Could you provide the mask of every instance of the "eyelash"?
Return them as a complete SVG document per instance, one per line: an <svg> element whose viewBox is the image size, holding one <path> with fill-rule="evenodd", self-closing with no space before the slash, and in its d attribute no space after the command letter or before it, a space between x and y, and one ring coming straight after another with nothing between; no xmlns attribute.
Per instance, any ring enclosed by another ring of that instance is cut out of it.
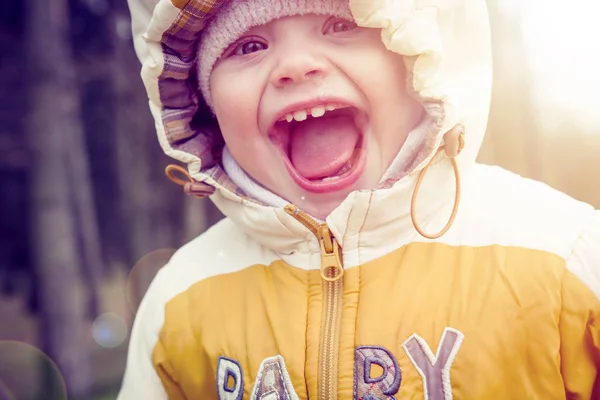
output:
<svg viewBox="0 0 600 400"><path fill-rule="evenodd" d="M248 54L238 54L239 50L243 50L243 47L250 43L258 43L264 46L264 50L268 49L268 44L266 44L264 40L258 37L251 36L243 38L237 42L230 46L229 50L227 50L224 56L226 58L233 56L243 56Z"/></svg>
<svg viewBox="0 0 600 400"><path fill-rule="evenodd" d="M357 26L355 22L347 19L335 17L330 17L325 24L323 31L323 34L334 33L341 33L349 31L354 29L358 27ZM331 32L328 31L333 28L335 29L336 25L341 23L343 24L347 24L350 26L349 29L344 30L336 32L335 31Z"/></svg>

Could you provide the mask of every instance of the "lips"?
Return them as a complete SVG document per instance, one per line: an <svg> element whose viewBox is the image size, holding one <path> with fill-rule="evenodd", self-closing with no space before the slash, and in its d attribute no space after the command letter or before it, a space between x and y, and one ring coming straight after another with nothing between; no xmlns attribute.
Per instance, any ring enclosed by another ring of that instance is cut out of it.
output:
<svg viewBox="0 0 600 400"><path fill-rule="evenodd" d="M359 179L366 165L365 136L367 125L367 114L355 106L339 101L330 101L311 104L301 104L297 108L289 107L281 111L269 132L269 136L280 151L288 172L298 186L309 192L318 193L327 193L342 190L351 186Z"/></svg>

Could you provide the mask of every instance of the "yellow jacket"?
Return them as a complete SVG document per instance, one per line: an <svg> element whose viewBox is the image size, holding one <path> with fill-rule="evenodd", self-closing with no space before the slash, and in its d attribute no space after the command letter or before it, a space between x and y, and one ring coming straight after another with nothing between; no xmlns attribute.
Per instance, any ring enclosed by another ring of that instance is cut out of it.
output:
<svg viewBox="0 0 600 400"><path fill-rule="evenodd" d="M191 129L191 117L201 110L187 82L193 63L193 49L202 21L220 3L204 0L160 0L151 19L152 1L130 0L137 49L160 141L167 154L187 164L192 178L217 190L210 197L228 218L179 250L155 278L138 311L131 338L127 368L119 400L200 399L431 399L600 399L600 212L544 185L474 161L485 130L491 83L491 60L487 16L484 0L350 0L351 9L359 25L382 28L382 38L389 49L405 56L413 88L428 114L417 134L410 135L404 150L415 154L408 166L392 171L379 189L354 192L323 222L316 221L292 205L285 208L268 207L243 196L211 156L216 131ZM459 123L465 128L465 147L457 158L451 150L439 151L445 134ZM452 214L457 189L460 194L458 213L443 236L428 240L415 230L413 218L424 232L438 233ZM423 171L424 180L414 200L416 180Z"/></svg>

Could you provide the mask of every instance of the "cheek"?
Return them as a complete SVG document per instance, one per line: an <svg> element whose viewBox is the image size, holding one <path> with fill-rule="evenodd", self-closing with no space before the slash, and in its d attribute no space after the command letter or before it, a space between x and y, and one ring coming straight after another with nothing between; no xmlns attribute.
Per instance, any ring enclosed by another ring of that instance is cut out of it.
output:
<svg viewBox="0 0 600 400"><path fill-rule="evenodd" d="M235 147L244 140L248 139L257 132L256 120L258 99L255 99L254 90L246 84L247 80L239 79L234 80L227 76L214 74L211 78L211 92L213 107L223 136L228 146L231 148Z"/></svg>
<svg viewBox="0 0 600 400"><path fill-rule="evenodd" d="M275 162L278 158L277 153L273 150L267 137L260 133L257 118L261 92L259 86L253 83L252 78L239 73L233 74L222 74L214 74L211 78L211 94L213 107L225 142L236 161L249 175L262 184L268 186L270 182L278 181L273 178ZM258 153L262 157L255 157Z"/></svg>
<svg viewBox="0 0 600 400"><path fill-rule="evenodd" d="M366 94L371 107L371 112L374 136L383 165L387 166L397 154L405 141L408 134L420 121L423 111L423 107L409 92L407 82L407 73L403 57L384 48L383 44L375 47L369 55L370 64L367 74L363 74L367 80L364 85Z"/></svg>
<svg viewBox="0 0 600 400"><path fill-rule="evenodd" d="M390 110L398 115L398 116L408 120L407 123L411 124L414 119L420 116L422 107L418 100L414 98L409 89L408 75L403 56L392 52L384 48L382 44L378 52L372 58L377 60L378 74L378 83L374 85L380 90L373 90L373 94L378 97L379 102L384 110Z"/></svg>
<svg viewBox="0 0 600 400"><path fill-rule="evenodd" d="M369 29L360 48L354 51L354 65L360 68L363 79L365 85L383 94L389 93L393 89L404 91L406 87L406 76L403 56L387 50L381 39L381 30L377 29Z"/></svg>
<svg viewBox="0 0 600 400"><path fill-rule="evenodd" d="M376 58L378 61L379 78L380 82L379 86L385 85L388 89L386 90L381 90L381 95L387 95L396 96L400 95L404 96L408 96L407 89L407 75L403 57L382 48L377 54Z"/></svg>
<svg viewBox="0 0 600 400"><path fill-rule="evenodd" d="M396 129L406 125L412 125L412 121L419 118L421 106L419 102L411 96L407 87L407 76L403 58L395 54L389 54L385 49L385 53L378 52L369 57L370 64L362 74L363 80L361 85L369 103L371 115L375 117L375 123L388 125L392 120Z"/></svg>

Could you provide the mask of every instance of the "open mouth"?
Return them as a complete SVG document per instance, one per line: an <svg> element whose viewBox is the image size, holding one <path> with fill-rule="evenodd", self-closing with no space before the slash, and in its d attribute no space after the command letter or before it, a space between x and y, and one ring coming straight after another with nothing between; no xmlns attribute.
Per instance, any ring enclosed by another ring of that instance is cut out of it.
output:
<svg viewBox="0 0 600 400"><path fill-rule="evenodd" d="M304 190L315 193L324 193L337 191L351 186L360 178L365 166L365 134L368 123L368 118L365 112L351 105L338 102L326 102L313 105L284 110L278 117L269 132L270 139L280 150L289 173L296 183Z"/></svg>

